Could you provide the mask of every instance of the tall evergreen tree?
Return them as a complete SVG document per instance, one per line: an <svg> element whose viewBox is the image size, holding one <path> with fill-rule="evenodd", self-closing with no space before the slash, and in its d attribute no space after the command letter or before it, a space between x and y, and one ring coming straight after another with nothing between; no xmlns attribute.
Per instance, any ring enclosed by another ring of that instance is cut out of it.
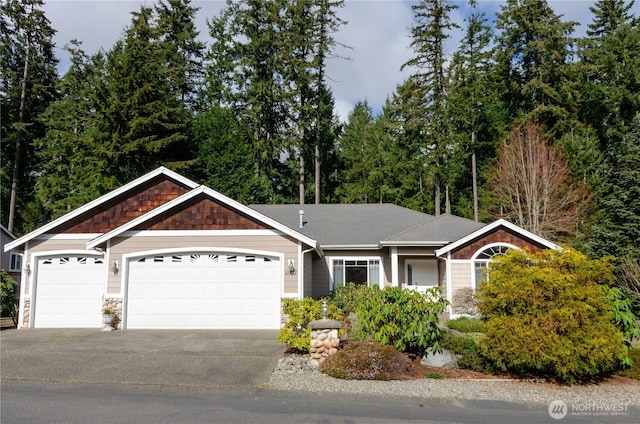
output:
<svg viewBox="0 0 640 424"><path fill-rule="evenodd" d="M35 194L44 211L46 220L54 219L116 187L115 181L108 173L111 152L104 151L103 144L107 137L97 129L95 123L100 100L94 98L103 80L101 55L90 59L81 48L80 43L74 41L64 49L70 53L71 65L69 69L59 81L56 88L60 98L49 104L41 119L47 128L46 135L34 142L41 166L35 186Z"/></svg>
<svg viewBox="0 0 640 424"><path fill-rule="evenodd" d="M115 154L113 159L111 175L115 175L120 182L128 181L151 169L160 165L173 166L176 158L170 153L181 150L174 146L186 142L185 105L171 89L175 83L168 75L169 70L165 67L166 50L162 48L160 41L160 32L155 24L153 9L141 5L140 11L134 12L131 25L126 29L124 39L117 42L113 49L108 52L106 67L108 85L107 112L104 116L107 120L107 132L111 135L110 148Z"/></svg>
<svg viewBox="0 0 640 424"><path fill-rule="evenodd" d="M640 113L633 121L629 131L623 138L619 144L614 147L614 151L607 159L607 173L599 190L600 208L601 212L599 220L593 229L591 251L594 256L599 257L610 255L614 256L621 260L626 256L640 258Z"/></svg>
<svg viewBox="0 0 640 424"><path fill-rule="evenodd" d="M594 7L590 8L594 15L593 22L589 25L588 36L581 40L580 61L581 78L580 103L579 114L581 121L595 129L601 141L602 152L611 151L628 131L632 120L640 108L640 80L637 76L637 71L640 67L640 57L637 53L640 49L640 20L629 12L634 4L634 0L626 4L618 0L605 0L596 2Z"/></svg>
<svg viewBox="0 0 640 424"><path fill-rule="evenodd" d="M457 215L471 216L478 221L480 217L478 187L483 185L478 182L479 178L495 156L495 141L500 137L499 129L504 123L499 112L501 105L494 78L494 70L491 54L491 42L493 35L484 13L477 11L475 0L469 0L470 14L467 20L465 35L453 57L450 68L450 77L451 85L448 92L449 118L453 125L453 135L459 156L459 170L456 180L456 193L463 195L454 200L454 209ZM472 199L472 212L464 207L468 205L467 199Z"/></svg>
<svg viewBox="0 0 640 424"><path fill-rule="evenodd" d="M415 56L404 64L401 69L410 68L415 71L398 91L402 103L401 107L408 127L421 137L421 153L433 177L434 197L434 207L436 216L441 213L441 188L445 187L445 212L451 212L447 163L449 153L451 130L446 118L447 92L445 42L450 36L450 31L459 26L451 21L450 13L458 7L445 0L423 0L413 7L415 23L411 30L412 36L411 48L415 51Z"/></svg>
<svg viewBox="0 0 640 424"><path fill-rule="evenodd" d="M1 123L1 154L3 163L0 171L1 195L2 205L0 213L9 230L20 233L29 229L41 221L40 212L33 200L33 191L34 177L39 171L32 141L42 136L45 128L38 121L38 117L55 97L56 71L57 60L54 54L53 37L55 33L44 13L42 0L8 0L1 3L0 10L0 74Z"/></svg>
<svg viewBox="0 0 640 424"><path fill-rule="evenodd" d="M335 13L335 9L342 6L343 1L313 0L300 1L286 0L244 0L240 2L229 1L219 16L209 22L210 33L214 40L209 55L208 79L209 99L232 108L250 132L255 145L253 154L255 175L270 186L268 197L272 202L288 202L297 197L300 203L306 202L306 181L311 174L319 181L322 135L329 133L322 129L331 126L331 119L327 119L327 108L333 109L333 101L324 80L325 59L335 44L331 35L342 23ZM297 179L297 191L294 186Z"/></svg>
<svg viewBox="0 0 640 424"><path fill-rule="evenodd" d="M204 75L204 61L205 43L198 40L199 32L196 28L195 21L195 16L199 9L191 6L191 0L167 0L158 3L155 7L158 29L160 33L159 38L165 56L164 61L171 92L192 111L198 109L197 100L197 93L202 87Z"/></svg>
<svg viewBox="0 0 640 424"><path fill-rule="evenodd" d="M220 14L209 21L210 34L213 39L208 56L208 96L211 102L217 100L220 105L230 106L237 115L239 120L248 130L254 144L252 159L254 176L263 181L263 185L268 188L267 197L271 202L277 201L282 178L279 174L280 158L285 146L283 131L287 123L288 107L283 80L283 55L280 48L284 34L280 33L277 24L282 1L246 0L237 2L228 0L227 5Z"/></svg>
<svg viewBox="0 0 640 424"><path fill-rule="evenodd" d="M588 26L587 35L592 38L596 39L609 36L615 34L621 26L626 25L637 26L639 22L637 17L628 11L632 10L636 0L627 1L621 0L598 0L588 9L594 14L593 21Z"/></svg>
<svg viewBox="0 0 640 424"><path fill-rule="evenodd" d="M341 158L343 165L340 179L342 184L337 190L342 203L395 203L399 201L399 186L395 179L400 173L397 166L399 162L398 153L393 137L387 131L384 115L374 119L372 110L366 101L361 101L355 105L339 138L339 146Z"/></svg>
<svg viewBox="0 0 640 424"><path fill-rule="evenodd" d="M567 128L575 107L574 101L576 94L567 64L573 50L573 40L571 36L576 22L563 22L545 0L507 0L496 20L496 27L499 31L495 56L504 86L502 98L508 108L511 119L522 120L525 115L543 125L546 129L556 135L562 134Z"/></svg>

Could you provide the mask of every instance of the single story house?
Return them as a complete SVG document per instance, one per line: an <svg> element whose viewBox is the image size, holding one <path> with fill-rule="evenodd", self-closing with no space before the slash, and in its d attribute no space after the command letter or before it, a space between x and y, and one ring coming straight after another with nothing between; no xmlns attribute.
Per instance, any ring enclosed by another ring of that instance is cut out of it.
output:
<svg viewBox="0 0 640 424"><path fill-rule="evenodd" d="M510 248L544 249L558 246L503 220L488 225L450 215L433 216L390 204L244 205L165 168L159 168L7 244L4 249L23 251L23 270L20 297L21 327L100 327L102 310L106 306L117 307L120 317L120 329L211 328L247 329L259 328L278 329L281 324L281 297L325 296L334 288L348 282L422 290L434 286L442 286L450 302L459 288L476 286L490 258Z"/></svg>
<svg viewBox="0 0 640 424"><path fill-rule="evenodd" d="M22 260L22 256L21 252L15 251L5 251L5 245L15 240L16 236L0 223L0 269L8 273L15 281L19 283L21 278Z"/></svg>

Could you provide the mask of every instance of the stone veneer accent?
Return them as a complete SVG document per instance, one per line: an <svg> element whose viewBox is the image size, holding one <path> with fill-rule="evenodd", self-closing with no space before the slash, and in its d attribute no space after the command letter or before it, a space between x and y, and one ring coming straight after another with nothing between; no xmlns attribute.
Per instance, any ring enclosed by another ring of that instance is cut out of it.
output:
<svg viewBox="0 0 640 424"><path fill-rule="evenodd" d="M329 357L333 355L337 352L340 342L338 331L342 324L338 321L324 319L310 322L308 326L312 329L311 334L310 349L311 365L317 367Z"/></svg>
<svg viewBox="0 0 640 424"><path fill-rule="evenodd" d="M122 328L121 318L122 316L122 306L123 298L105 298L103 304L103 310L108 308L116 311L116 317L114 323L114 329L118 330Z"/></svg>
<svg viewBox="0 0 640 424"><path fill-rule="evenodd" d="M29 328L30 308L30 298L25 298L23 308L23 317L22 328Z"/></svg>

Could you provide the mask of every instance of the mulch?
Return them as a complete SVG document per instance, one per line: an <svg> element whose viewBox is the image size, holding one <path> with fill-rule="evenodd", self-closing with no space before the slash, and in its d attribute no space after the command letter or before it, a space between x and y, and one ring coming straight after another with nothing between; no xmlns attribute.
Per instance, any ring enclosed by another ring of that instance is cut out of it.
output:
<svg viewBox="0 0 640 424"><path fill-rule="evenodd" d="M14 323L10 317L0 317L0 330L15 329Z"/></svg>
<svg viewBox="0 0 640 424"><path fill-rule="evenodd" d="M461 380L468 379L492 379L505 378L499 376L491 375L468 369L436 367L423 365L421 362L421 358L417 358L412 361L413 369L413 379L422 379L426 376L431 376L431 378L438 375L445 379L457 379Z"/></svg>

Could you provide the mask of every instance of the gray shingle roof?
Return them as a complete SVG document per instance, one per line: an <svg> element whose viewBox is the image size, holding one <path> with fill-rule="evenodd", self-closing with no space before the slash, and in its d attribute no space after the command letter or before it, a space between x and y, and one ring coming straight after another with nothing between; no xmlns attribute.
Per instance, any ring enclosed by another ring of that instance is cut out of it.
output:
<svg viewBox="0 0 640 424"><path fill-rule="evenodd" d="M451 242L459 239L486 225L484 224L451 215L443 215L436 217L391 204L321 204L295 205L249 205L255 210L319 242L321 246L342 246L375 245L385 241L400 243ZM304 228L299 228L299 210L304 210Z"/></svg>
<svg viewBox="0 0 640 424"><path fill-rule="evenodd" d="M438 241L451 242L456 241L472 233L485 226L486 224L460 217L448 214L444 214L429 221L425 222L393 236L385 241L398 242L433 241Z"/></svg>

